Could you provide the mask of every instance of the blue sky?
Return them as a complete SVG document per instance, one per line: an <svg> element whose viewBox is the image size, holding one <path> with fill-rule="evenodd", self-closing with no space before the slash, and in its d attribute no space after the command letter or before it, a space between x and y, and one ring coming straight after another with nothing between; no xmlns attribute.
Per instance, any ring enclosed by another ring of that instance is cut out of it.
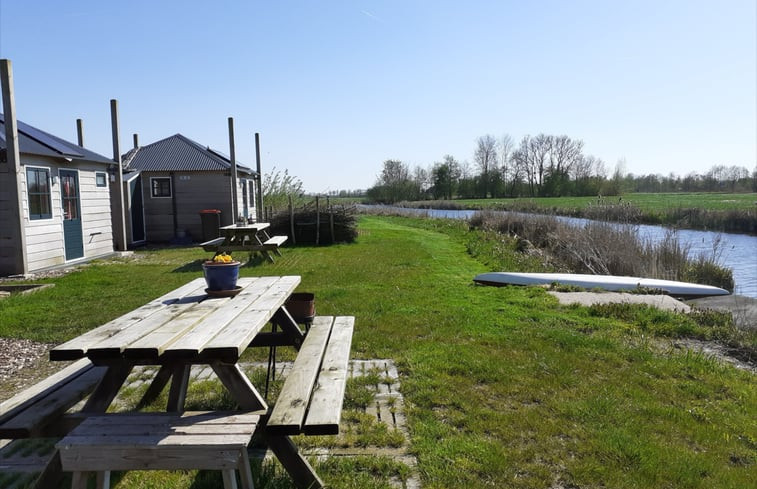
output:
<svg viewBox="0 0 757 489"><path fill-rule="evenodd" d="M228 153L227 117L234 117L237 159L253 167L255 163L254 132L260 133L264 173L276 167L300 178L308 191L367 188L374 184L384 160L391 158L427 168L446 154L471 163L477 137L508 134L516 141L529 134L564 134L584 141L586 153L604 159L610 172L621 158L627 171L635 174L704 172L716 163L754 168L757 160L757 9L755 0L701 0L367 1L77 1L0 0L0 57L12 60L18 117L25 122L75 142L77 117L84 120L86 147L112 157L109 99L119 101L122 149L130 149L134 132L144 145L177 133Z"/></svg>

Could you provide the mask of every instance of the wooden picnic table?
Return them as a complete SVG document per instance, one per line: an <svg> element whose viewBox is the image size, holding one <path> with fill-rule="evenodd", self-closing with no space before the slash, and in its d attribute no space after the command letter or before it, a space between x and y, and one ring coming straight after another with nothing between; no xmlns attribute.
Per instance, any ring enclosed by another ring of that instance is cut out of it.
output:
<svg viewBox="0 0 757 489"><path fill-rule="evenodd" d="M51 360L74 360L87 357L94 365L107 367L104 377L81 410L85 413L104 413L117 395L133 368L138 365L156 365L159 369L140 404L145 404L155 399L170 381L167 412L183 412L191 365L209 365L244 411L258 411L264 415L268 409L267 403L239 366L239 358L248 346L274 346L289 345L299 350L305 338L305 333L286 311L285 301L300 283L300 276L273 277L239 278L238 285L242 287L238 295L230 297L209 297L205 292L206 284L202 278L194 280L106 324L52 349L50 353ZM312 484L319 488L321 481L287 435L273 432L263 437L286 469L302 488ZM262 331L269 322L277 325L279 332ZM248 226L252 233L261 229L258 224ZM348 333L351 339L352 328L350 323Z"/></svg>
<svg viewBox="0 0 757 489"><path fill-rule="evenodd" d="M270 261L274 261L269 252L271 251L281 257L279 247L287 240L287 236L270 236L267 231L271 224L263 222L254 223L236 224L224 226L219 228L219 237L201 244L206 251L212 251L218 254L226 252L243 251L249 252L250 255L259 252Z"/></svg>

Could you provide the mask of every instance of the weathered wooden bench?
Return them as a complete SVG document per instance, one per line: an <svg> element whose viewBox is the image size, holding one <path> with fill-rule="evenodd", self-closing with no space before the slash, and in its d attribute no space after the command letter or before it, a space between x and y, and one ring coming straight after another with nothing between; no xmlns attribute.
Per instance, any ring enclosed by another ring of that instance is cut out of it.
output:
<svg viewBox="0 0 757 489"><path fill-rule="evenodd" d="M277 235L270 238L263 242L263 247L269 250L274 251L278 256L282 256L278 248L282 245L287 241L288 237L284 235Z"/></svg>
<svg viewBox="0 0 757 489"><path fill-rule="evenodd" d="M93 391L105 374L106 368L94 366L88 359L81 359L0 404L0 439L14 439L63 435L78 422L78 418L68 418L64 415L69 409Z"/></svg>
<svg viewBox="0 0 757 489"><path fill-rule="evenodd" d="M338 317L316 316L301 346L292 368L286 379L265 426L265 437L268 445L287 470L298 488L322 488L323 483L287 436L296 434L315 435L338 434L348 370L349 355L354 327L354 317Z"/></svg>
<svg viewBox="0 0 757 489"><path fill-rule="evenodd" d="M266 425L266 433L276 435L294 435L298 434L315 435L338 434L348 370L349 355L354 324L354 317L349 316L339 317L316 316L302 345L291 370L287 377Z"/></svg>
<svg viewBox="0 0 757 489"><path fill-rule="evenodd" d="M63 470L73 472L72 489L87 488L88 472L97 472L97 489L107 489L110 485L110 470L172 470L193 469L222 470L225 489L237 489L235 471L239 471L242 488L253 489L253 484L247 449L260 418L260 414L233 412L186 412L181 414L167 413L106 414L88 417L56 445L59 451Z"/></svg>
<svg viewBox="0 0 757 489"><path fill-rule="evenodd" d="M200 244L204 251L211 252L218 252L220 245L225 241L225 237L219 237L214 239L204 242Z"/></svg>

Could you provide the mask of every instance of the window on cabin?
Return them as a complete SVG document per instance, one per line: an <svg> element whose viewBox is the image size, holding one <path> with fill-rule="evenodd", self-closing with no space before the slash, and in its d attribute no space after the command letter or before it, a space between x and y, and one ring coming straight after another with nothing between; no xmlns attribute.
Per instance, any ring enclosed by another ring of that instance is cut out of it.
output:
<svg viewBox="0 0 757 489"><path fill-rule="evenodd" d="M105 172L96 172L95 177L96 175L96 186L99 187L107 187L107 176Z"/></svg>
<svg viewBox="0 0 757 489"><path fill-rule="evenodd" d="M49 169L39 168L26 168L27 184L27 189L29 212L29 216L30 220L48 219L52 218L51 203L50 173Z"/></svg>
<svg viewBox="0 0 757 489"><path fill-rule="evenodd" d="M167 177L161 178L151 178L151 196L154 198L164 198L172 196L171 179Z"/></svg>

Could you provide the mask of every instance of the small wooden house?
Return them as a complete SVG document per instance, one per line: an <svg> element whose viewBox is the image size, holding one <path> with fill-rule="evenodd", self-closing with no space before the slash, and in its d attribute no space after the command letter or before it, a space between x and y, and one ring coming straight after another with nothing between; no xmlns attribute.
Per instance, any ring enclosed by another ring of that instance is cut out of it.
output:
<svg viewBox="0 0 757 489"><path fill-rule="evenodd" d="M115 161L21 122L17 120L17 136L20 168L15 170L9 162L4 115L0 114L0 276L23 274L87 259L108 255L114 252L110 202L110 187L114 181L111 176L117 167Z"/></svg>
<svg viewBox="0 0 757 489"><path fill-rule="evenodd" d="M255 184L258 174L244 165L236 164L236 177L233 176L233 165L230 158L217 151L202 145L180 134L177 134L145 146L137 146L123 156L123 180L127 220L127 239L130 245L146 242L164 242L176 240L204 241L200 211L213 209L221 211L219 225L226 225L235 222L233 181L236 181L236 213L246 219L256 216L255 197Z"/></svg>

